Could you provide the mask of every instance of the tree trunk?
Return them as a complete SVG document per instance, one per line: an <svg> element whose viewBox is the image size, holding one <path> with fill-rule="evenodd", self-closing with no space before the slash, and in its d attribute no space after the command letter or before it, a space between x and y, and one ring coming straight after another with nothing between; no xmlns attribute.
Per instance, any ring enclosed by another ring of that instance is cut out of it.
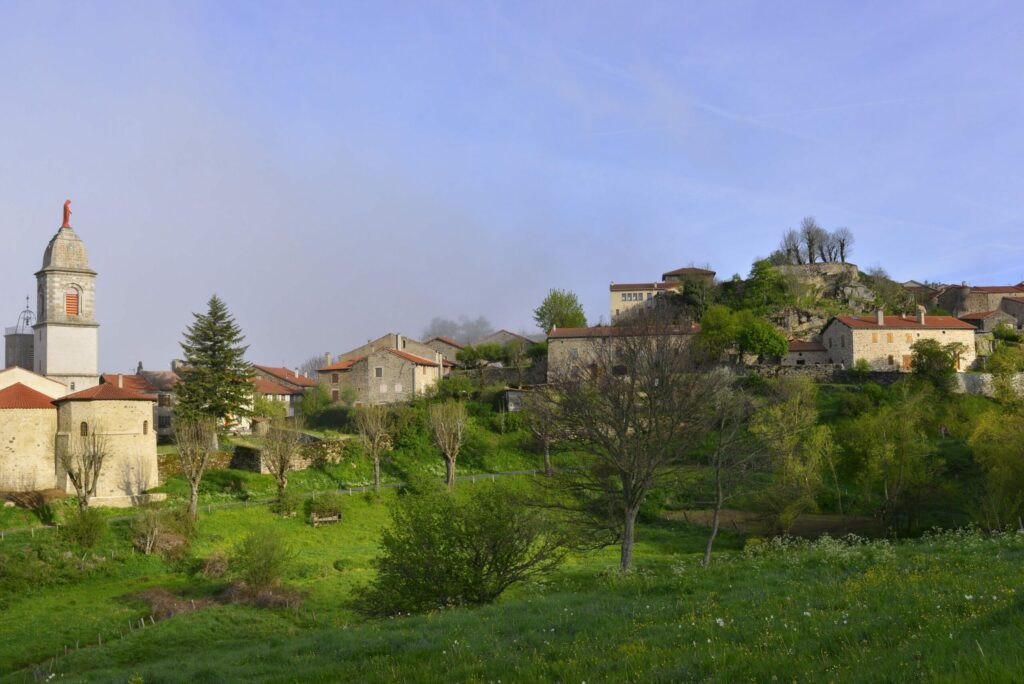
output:
<svg viewBox="0 0 1024 684"><path fill-rule="evenodd" d="M455 461L451 459L446 458L446 480L447 488L450 492L454 489L455 483Z"/></svg>
<svg viewBox="0 0 1024 684"><path fill-rule="evenodd" d="M638 506L634 506L626 509L624 519L623 537L621 545L620 570L624 573L630 571L632 563L633 549L635 537L635 524L638 512Z"/></svg>
<svg viewBox="0 0 1024 684"><path fill-rule="evenodd" d="M713 515L711 531L708 538L702 562L702 567L708 567L710 560L715 539L719 530L720 520L720 515L723 503L723 493L722 489L720 468L716 468L716 473L715 477L716 485L716 490L715 505Z"/></svg>
<svg viewBox="0 0 1024 684"><path fill-rule="evenodd" d="M550 478L553 474L553 469L550 456L550 444L547 440L544 443L544 457L545 475Z"/></svg>
<svg viewBox="0 0 1024 684"><path fill-rule="evenodd" d="M380 459L379 455L374 457L374 491L379 493L380 485Z"/></svg>
<svg viewBox="0 0 1024 684"><path fill-rule="evenodd" d="M187 510L189 517L195 520L197 516L198 504L198 482L190 482L190 498Z"/></svg>
<svg viewBox="0 0 1024 684"><path fill-rule="evenodd" d="M284 476L278 477L277 486L278 491L277 494L277 498L279 502L283 500L285 492L287 485L287 475L282 475Z"/></svg>

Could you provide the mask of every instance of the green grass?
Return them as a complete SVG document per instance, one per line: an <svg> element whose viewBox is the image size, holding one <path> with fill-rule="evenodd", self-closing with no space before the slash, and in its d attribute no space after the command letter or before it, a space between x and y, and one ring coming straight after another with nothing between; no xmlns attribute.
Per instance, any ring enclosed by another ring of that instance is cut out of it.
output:
<svg viewBox="0 0 1024 684"><path fill-rule="evenodd" d="M182 566L128 553L123 530L113 529L85 570L66 579L22 591L2 592L0 671L7 672L55 657L54 671L66 681L123 681L136 672L147 682L222 681L771 681L1006 681L1024 668L1024 604L1019 594L1024 576L1024 535L952 534L903 543L848 547L827 542L809 546L758 545L744 555L740 536L723 533L715 565L704 571L698 565L704 530L664 520L641 526L635 574L624 578L615 573L616 548L578 554L549 578L512 589L494 606L364 623L345 608L345 600L373 575L370 566L393 492L380 496L352 495L341 524L313 529L298 519L283 519L258 506L204 514L192 554L199 558L230 549L250 530L266 526L292 541L297 551L286 584L307 595L302 609L262 609L236 605L212 607L129 632L127 623L149 613L131 594L146 587L163 586L200 596L217 593L226 581L189 577ZM26 681L28 671L13 672L5 681ZM63 657L64 645L83 647Z"/></svg>

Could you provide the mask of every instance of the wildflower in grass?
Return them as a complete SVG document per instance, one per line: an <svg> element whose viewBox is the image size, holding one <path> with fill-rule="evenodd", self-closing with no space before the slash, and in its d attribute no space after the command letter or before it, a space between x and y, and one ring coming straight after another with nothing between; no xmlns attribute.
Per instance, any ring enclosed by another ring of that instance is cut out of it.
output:
<svg viewBox="0 0 1024 684"><path fill-rule="evenodd" d="M724 627L725 623L724 619L720 618L716 618L716 622L720 627Z"/></svg>

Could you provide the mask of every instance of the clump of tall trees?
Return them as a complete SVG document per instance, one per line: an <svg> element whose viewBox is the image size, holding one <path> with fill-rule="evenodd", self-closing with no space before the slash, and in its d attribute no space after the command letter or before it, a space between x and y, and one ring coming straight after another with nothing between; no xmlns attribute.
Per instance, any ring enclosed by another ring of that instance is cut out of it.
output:
<svg viewBox="0 0 1024 684"><path fill-rule="evenodd" d="M799 228L786 230L772 260L777 263L798 265L807 264L837 262L846 263L851 253L854 242L854 235L846 226L829 231L821 227L812 215L803 219Z"/></svg>

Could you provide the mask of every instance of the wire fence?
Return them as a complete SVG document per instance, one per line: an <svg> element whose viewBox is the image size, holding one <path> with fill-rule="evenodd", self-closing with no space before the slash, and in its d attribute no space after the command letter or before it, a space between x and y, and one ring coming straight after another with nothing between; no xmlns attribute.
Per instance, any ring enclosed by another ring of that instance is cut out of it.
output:
<svg viewBox="0 0 1024 684"><path fill-rule="evenodd" d="M209 512L216 510L268 505L276 501L275 497L259 498L202 505L199 506L199 510ZM456 482L474 482L482 480L495 480L500 477L517 477L543 474L545 470L533 469L531 470L513 471L457 476ZM37 532L46 533L60 529L59 524L17 528L0 529L0 541L5 541L8 537L26 534L34 537ZM335 493L352 495L376 490L373 485L361 485L333 489L302 492L300 496L304 499L327 493ZM400 489L409 485L405 482L381 483L380 489ZM115 523L131 521L132 516L125 515L108 518L108 522Z"/></svg>

